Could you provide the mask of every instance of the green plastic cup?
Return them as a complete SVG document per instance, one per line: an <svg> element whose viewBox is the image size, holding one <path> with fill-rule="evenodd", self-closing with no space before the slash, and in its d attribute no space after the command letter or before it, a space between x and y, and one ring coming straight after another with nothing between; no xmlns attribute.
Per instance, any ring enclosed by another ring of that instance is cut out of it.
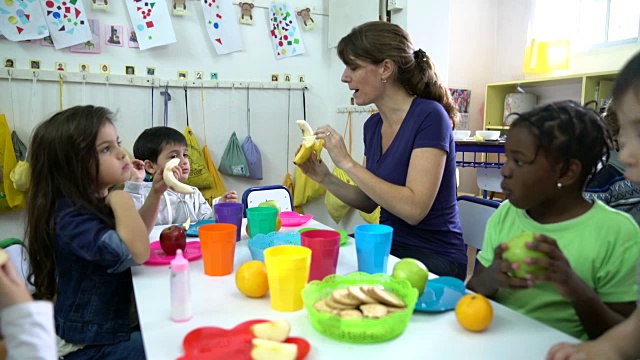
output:
<svg viewBox="0 0 640 360"><path fill-rule="evenodd" d="M246 209L250 237L252 238L259 234L267 234L276 230L276 219L278 215L278 209L271 207L254 207Z"/></svg>

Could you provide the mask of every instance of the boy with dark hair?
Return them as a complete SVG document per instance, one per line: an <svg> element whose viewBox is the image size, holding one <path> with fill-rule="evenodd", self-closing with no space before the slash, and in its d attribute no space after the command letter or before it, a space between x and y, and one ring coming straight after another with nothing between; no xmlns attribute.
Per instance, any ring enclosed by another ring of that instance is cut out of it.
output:
<svg viewBox="0 0 640 360"><path fill-rule="evenodd" d="M145 182L145 177L156 172L157 168L164 168L167 162L175 158L181 159L178 165L180 169L180 177L176 178L183 182L188 179L190 171L187 142L183 134L171 127L154 127L145 130L135 141L133 151L136 160L132 161L133 167L130 181L126 182L124 190L130 193L137 208L141 207L151 189L151 182ZM186 222L188 217L193 222L212 218L214 215L211 207L197 188L193 186L194 194L180 194L169 189L164 194L165 201L161 202L156 225L166 225ZM213 200L213 204L227 202L237 202L237 191L231 191Z"/></svg>

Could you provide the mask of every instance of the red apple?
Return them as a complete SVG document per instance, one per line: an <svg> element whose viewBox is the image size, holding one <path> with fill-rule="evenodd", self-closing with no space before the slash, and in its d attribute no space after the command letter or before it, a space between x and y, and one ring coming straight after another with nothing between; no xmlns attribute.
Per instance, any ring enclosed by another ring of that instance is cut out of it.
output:
<svg viewBox="0 0 640 360"><path fill-rule="evenodd" d="M167 255L174 256L179 248L181 250L184 252L186 247L186 235L184 229L179 225L172 225L162 230L159 237L160 245L162 249Z"/></svg>

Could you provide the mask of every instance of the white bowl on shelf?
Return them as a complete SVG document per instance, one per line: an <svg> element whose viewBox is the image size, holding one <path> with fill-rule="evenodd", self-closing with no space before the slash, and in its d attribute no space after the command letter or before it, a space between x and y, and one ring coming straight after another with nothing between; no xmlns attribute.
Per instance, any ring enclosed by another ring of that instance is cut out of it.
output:
<svg viewBox="0 0 640 360"><path fill-rule="evenodd" d="M471 135L471 131L467 130L454 130L453 132L454 140L459 141L464 140L470 137Z"/></svg>
<svg viewBox="0 0 640 360"><path fill-rule="evenodd" d="M500 136L500 131L499 131L480 130L476 131L476 136L480 136L481 137L485 140L497 140Z"/></svg>

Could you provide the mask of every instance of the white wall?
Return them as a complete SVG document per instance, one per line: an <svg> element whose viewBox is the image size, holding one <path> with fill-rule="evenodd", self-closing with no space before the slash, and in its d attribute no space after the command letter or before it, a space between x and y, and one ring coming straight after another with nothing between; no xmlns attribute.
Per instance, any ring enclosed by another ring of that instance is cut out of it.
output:
<svg viewBox="0 0 640 360"><path fill-rule="evenodd" d="M450 22L450 19L453 14L450 10L450 0L407 0L405 8L402 10L392 12L391 18L391 22L396 23L408 31L416 48L422 48L430 57L435 64L436 68L444 83L448 84L449 68Z"/></svg>
<svg viewBox="0 0 640 360"><path fill-rule="evenodd" d="M483 115L486 87L487 83L493 82L493 73L496 60L496 32L501 19L498 15L498 0L452 0L450 9L449 42L449 71L448 76L450 88L456 88L471 89L469 116L470 128L472 132L483 129ZM469 193L477 193L476 170L468 168L460 170L460 184L459 191Z"/></svg>
<svg viewBox="0 0 640 360"><path fill-rule="evenodd" d="M92 72L97 72L99 63L110 63L112 74L124 74L124 64L135 65L139 73L146 66L155 66L157 77L176 80L177 70L188 70L190 80L195 70L204 70L207 78L209 72L218 71L221 80L269 81L271 73L289 73L293 75L304 74L311 87L307 94L307 118L313 125L331 122L335 116L335 107L329 94L340 79L327 76L331 70L331 53L327 46L328 41L327 16L313 15L317 23L316 29L302 33L306 54L275 61L268 33L266 8L254 8L254 26L241 26L245 50L219 57L210 43L202 23L201 9L193 2L188 2L190 15L183 17L171 17L178 41L174 44L141 52L137 49L104 47L101 55L80 54L27 43L15 43L5 40L0 41L0 57L17 58L18 68L27 68L28 59L41 59L43 70L52 70L55 61L65 61L70 71L76 71L79 63L90 63ZM247 187L271 184L281 184L287 170L293 173L292 156L300 141L300 133L293 121L302 118L302 99L300 91L291 91L290 155L287 159L287 112L288 90L251 90L252 138L262 152L264 180L259 181L223 176L227 188L236 190L241 194ZM31 98L31 82L13 80L11 89L7 80L0 80L0 113L6 113L10 128L14 118L16 132L26 142L36 124L58 111L58 84L54 82L37 82L37 97ZM151 126L151 89L142 87L93 85L87 84L84 97L88 103L110 107L118 113L117 127L124 146L131 150L136 137L144 129ZM218 165L231 132L236 130L241 142L246 135L246 90L205 89L205 111L207 140L214 162ZM184 92L179 88L170 88L173 99L169 105L169 125L182 131L186 124ZM192 88L189 92L189 119L202 147L204 144L200 91ZM129 18L121 4L115 3L107 13L90 10L89 1L85 1L88 16L100 19L102 29L106 23L129 25ZM2 237L14 236L22 238L22 219L24 212L0 213L0 233ZM78 84L64 84L63 107L68 107L83 103L82 86ZM332 224L326 210L312 206L307 209L321 222ZM162 119L162 99L155 89L154 113L156 126ZM328 0L312 0L304 4L317 3L321 5ZM32 107L35 111L32 118L29 111Z"/></svg>

